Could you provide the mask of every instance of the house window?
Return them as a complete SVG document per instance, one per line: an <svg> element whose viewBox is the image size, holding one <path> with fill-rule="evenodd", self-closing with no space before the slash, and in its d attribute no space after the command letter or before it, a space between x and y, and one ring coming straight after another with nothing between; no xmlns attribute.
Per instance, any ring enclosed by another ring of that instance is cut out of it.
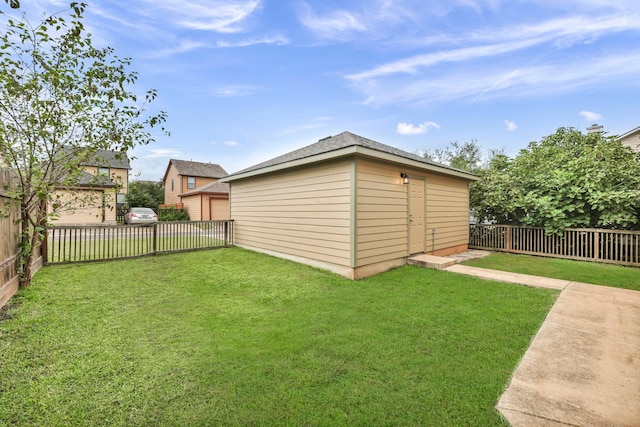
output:
<svg viewBox="0 0 640 427"><path fill-rule="evenodd" d="M196 186L196 181L195 177L187 177L187 188L190 189L194 189Z"/></svg>
<svg viewBox="0 0 640 427"><path fill-rule="evenodd" d="M105 176L107 176L108 177L110 173L110 169L107 167L99 167L98 170L98 175Z"/></svg>
<svg viewBox="0 0 640 427"><path fill-rule="evenodd" d="M172 178L171 183L171 190L172 192L175 191L174 188L174 181Z"/></svg>

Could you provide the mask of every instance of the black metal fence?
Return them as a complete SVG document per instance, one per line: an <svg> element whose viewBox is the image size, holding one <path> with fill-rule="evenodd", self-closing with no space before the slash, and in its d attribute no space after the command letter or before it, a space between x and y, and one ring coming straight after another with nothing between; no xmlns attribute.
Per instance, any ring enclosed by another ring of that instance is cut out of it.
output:
<svg viewBox="0 0 640 427"><path fill-rule="evenodd" d="M57 226L48 228L43 250L45 264L95 261L128 258L163 253L233 246L233 220L225 221L207 221L161 222L150 225L84 226Z"/></svg>

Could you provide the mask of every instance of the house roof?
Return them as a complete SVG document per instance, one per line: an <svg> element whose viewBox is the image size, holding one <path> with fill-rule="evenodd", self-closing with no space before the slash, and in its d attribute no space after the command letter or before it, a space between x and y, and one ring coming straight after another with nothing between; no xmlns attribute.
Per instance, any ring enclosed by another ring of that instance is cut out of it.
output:
<svg viewBox="0 0 640 427"><path fill-rule="evenodd" d="M222 179L221 182L226 182L310 163L357 153L368 156L392 161L410 166L456 176L476 181L478 177L468 172L429 160L419 155L407 152L346 131L334 136L324 138L315 143L264 162L255 165L234 173Z"/></svg>
<svg viewBox="0 0 640 427"><path fill-rule="evenodd" d="M65 162L72 158L77 160L81 166L88 166L105 167L131 170L129 158L124 152L101 149L95 150L88 147L78 146L63 146L56 155L59 160Z"/></svg>
<svg viewBox="0 0 640 427"><path fill-rule="evenodd" d="M215 182L207 184L192 190L179 194L181 197L194 195L199 194L221 194L219 193L228 194L229 192L229 184L220 182L216 180Z"/></svg>
<svg viewBox="0 0 640 427"><path fill-rule="evenodd" d="M620 140L625 138L631 136L636 133L640 133L640 126L639 126L621 135L617 136L617 139Z"/></svg>
<svg viewBox="0 0 640 427"><path fill-rule="evenodd" d="M173 164L179 175L186 176L190 176L210 178L221 178L227 176L228 174L221 166L217 164L197 162L174 159L170 159L166 170L163 179L164 182L170 167Z"/></svg>
<svg viewBox="0 0 640 427"><path fill-rule="evenodd" d="M127 155L118 151L104 150L97 150L96 154L90 157L82 163L85 166L90 166L105 167L123 169L131 169L129 159Z"/></svg>
<svg viewBox="0 0 640 427"><path fill-rule="evenodd" d="M116 184L111 181L107 176L101 175L93 175L82 170L77 180L69 187L86 187L107 188L111 188L116 187Z"/></svg>

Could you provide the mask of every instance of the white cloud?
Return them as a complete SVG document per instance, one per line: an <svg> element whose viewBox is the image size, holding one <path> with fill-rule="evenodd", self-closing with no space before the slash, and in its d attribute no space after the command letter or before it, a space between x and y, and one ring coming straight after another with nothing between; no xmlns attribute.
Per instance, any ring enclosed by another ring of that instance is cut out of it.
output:
<svg viewBox="0 0 640 427"><path fill-rule="evenodd" d="M403 135L410 135L423 134L428 132L429 128L441 128L437 123L430 121L416 125L412 124L403 122L398 123L396 130L396 133Z"/></svg>
<svg viewBox="0 0 640 427"><path fill-rule="evenodd" d="M220 41L216 43L216 46L222 48L245 47L263 44L286 45L290 43L289 39L281 35L274 35L272 36L267 36L259 38L249 38L236 41Z"/></svg>
<svg viewBox="0 0 640 427"><path fill-rule="evenodd" d="M225 141L224 144L228 146L238 146L239 144L238 142L233 140L228 140L230 141Z"/></svg>
<svg viewBox="0 0 640 427"><path fill-rule="evenodd" d="M579 115L583 117L588 121L594 121L599 120L603 117L599 114L594 112L588 111L580 111Z"/></svg>
<svg viewBox="0 0 640 427"><path fill-rule="evenodd" d="M400 73L414 74L421 69L433 67L441 63L452 62L462 62L506 53L535 45L536 41L527 41L523 42L511 42L485 46L456 49L434 53L419 55L382 65L371 70L346 76L348 80L359 81L383 77Z"/></svg>
<svg viewBox="0 0 640 427"><path fill-rule="evenodd" d="M215 88L212 91L213 95L219 97L234 97L247 96L253 94L263 89L256 86L246 85L231 85Z"/></svg>
<svg viewBox="0 0 640 427"><path fill-rule="evenodd" d="M303 25L320 37L330 39L340 39L354 32L365 32L367 28L361 17L355 13L343 10L337 10L323 16L319 16L313 12L309 6L305 2L300 18Z"/></svg>
<svg viewBox="0 0 640 427"><path fill-rule="evenodd" d="M379 105L396 102L427 102L468 97L472 101L513 91L516 95L541 93L546 94L558 90L565 92L588 86L632 79L640 70L637 59L640 55L638 48L625 49L629 56L622 54L623 50L600 50L599 55L585 56L581 50L571 50L572 45L593 43L599 39L624 33L637 33L640 29L637 24L639 17L633 13L611 13L607 14L571 16L543 21L534 25L528 24L511 25L501 29L481 29L453 35L443 34L430 36L428 44L438 41L437 48L429 52L410 56L378 65L344 77L365 95L366 103ZM545 49L545 55L536 54L536 49ZM410 44L416 47L415 38ZM625 71L617 67L629 67Z"/></svg>
<svg viewBox="0 0 640 427"><path fill-rule="evenodd" d="M506 131L513 132L516 130L517 130L517 126L515 122L507 120L505 120Z"/></svg>
<svg viewBox="0 0 640 427"><path fill-rule="evenodd" d="M558 47L567 47L574 44L579 40L589 40L607 33L617 33L629 30L638 31L637 17L631 16L614 16L594 20L590 17L574 17L543 22L534 26L530 25L512 27L496 32L485 32L456 35L455 44L476 44L473 46L440 51L436 53L420 54L378 66L370 70L346 76L349 80L356 81L387 76L392 74L405 73L411 74L426 68L431 68L443 63L462 62L478 59L498 56L523 50L545 43L552 42Z"/></svg>
<svg viewBox="0 0 640 427"><path fill-rule="evenodd" d="M159 58L163 58L178 54L186 53L197 49L210 47L207 43L193 41L191 40L182 40L174 46L170 47L151 53L149 56Z"/></svg>
<svg viewBox="0 0 640 427"><path fill-rule="evenodd" d="M274 134L275 137L280 137L288 135L293 134L324 127L326 122L333 120L333 117L329 116L321 116L313 119L308 123L304 123L286 128L279 131Z"/></svg>
<svg viewBox="0 0 640 427"><path fill-rule="evenodd" d="M605 84L611 87L618 81L627 87L640 72L640 50L628 50L623 54L613 54L606 56L583 58L578 61L568 58L547 64L510 69L497 61L483 68L475 67L457 67L450 72L437 75L421 75L417 77L406 78L366 79L355 82L355 87L366 95L366 104L377 105L385 105L397 103L411 103L420 105L443 101L468 98L471 103L483 99L502 97L539 96L569 92Z"/></svg>
<svg viewBox="0 0 640 427"><path fill-rule="evenodd" d="M343 8L338 10L332 9L328 2L302 2L298 10L298 17L303 26L320 38L329 40L350 41L380 40L389 37L394 40L398 35L395 29L406 25L411 22L420 22L423 8L421 4L418 8L406 1L392 0L369 0L358 5L354 2L342 2ZM312 10L310 3L317 9ZM430 4L429 12L433 9ZM324 11L317 11L324 8ZM347 10L347 6L352 8Z"/></svg>
<svg viewBox="0 0 640 427"><path fill-rule="evenodd" d="M151 149L142 157L147 158L171 158L179 156L182 154L180 150L168 148L169 149Z"/></svg>
<svg viewBox="0 0 640 427"><path fill-rule="evenodd" d="M198 30L213 31L223 33L235 33L245 31L244 21L259 9L261 5L261 0L219 0L213 3L207 0L191 0L187 2L178 2L174 0L144 0L153 8L149 10L162 9L172 18L169 23L180 27Z"/></svg>

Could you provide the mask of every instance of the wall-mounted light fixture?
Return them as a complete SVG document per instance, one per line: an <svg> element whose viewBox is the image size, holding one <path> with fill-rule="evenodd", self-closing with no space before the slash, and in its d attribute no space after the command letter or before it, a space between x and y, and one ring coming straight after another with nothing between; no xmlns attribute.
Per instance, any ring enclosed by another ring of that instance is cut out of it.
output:
<svg viewBox="0 0 640 427"><path fill-rule="evenodd" d="M407 174L403 172L400 175L403 181L403 184L409 184L409 178Z"/></svg>

